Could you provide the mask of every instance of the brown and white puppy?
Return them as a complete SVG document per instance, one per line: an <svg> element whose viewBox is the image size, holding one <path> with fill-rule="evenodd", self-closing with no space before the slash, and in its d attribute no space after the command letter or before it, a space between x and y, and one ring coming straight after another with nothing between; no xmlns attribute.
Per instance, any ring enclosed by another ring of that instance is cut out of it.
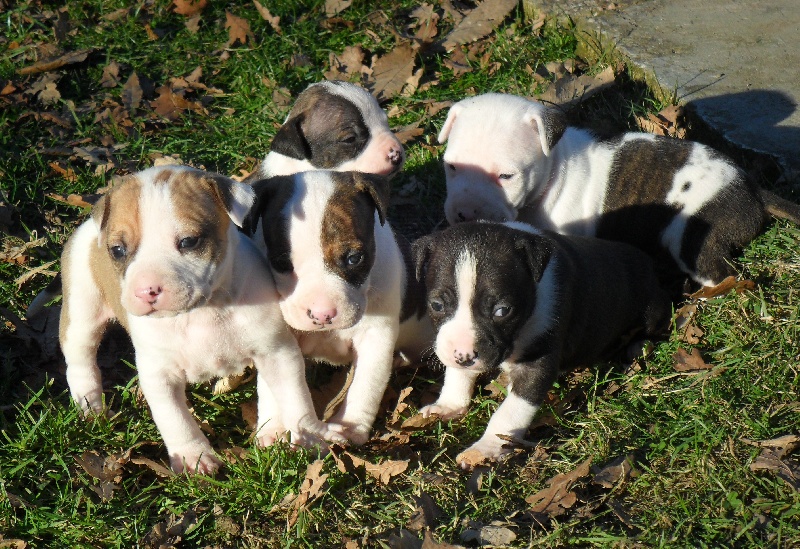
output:
<svg viewBox="0 0 800 549"><path fill-rule="evenodd" d="M361 444L367 440L390 376L396 352L413 360L431 345L433 335L429 321L422 308L421 293L410 270L410 257L405 257L395 234L385 219L390 187L387 178L357 172L312 171L259 181L253 184L259 199L249 224L260 223L264 228L253 237L268 258L280 298L280 307L284 318L294 331L304 356L334 364L354 364L353 378L340 409L330 421L351 442Z"/></svg>
<svg viewBox="0 0 800 549"><path fill-rule="evenodd" d="M95 356L106 326L115 320L127 329L134 345L140 385L166 445L174 471L212 472L220 463L186 406L185 384L240 372L252 361L257 370L259 395L269 389L281 411L281 424L291 431L295 442L304 446L342 438L317 419L304 376L304 362L297 343L281 317L277 293L266 262L250 240L237 229L255 199L251 187L224 177L185 167L171 166L145 170L127 177L94 205L91 218L84 222L69 239L62 256L63 300L60 328L60 344L67 363L67 378L73 398L85 413L102 413L104 406L100 371ZM259 401L259 442L266 445L274 441L270 423L272 411Z"/></svg>
<svg viewBox="0 0 800 549"><path fill-rule="evenodd" d="M731 264L734 256L762 230L767 213L800 223L800 207L755 186L729 158L702 144L632 131L610 139L599 139L586 130L569 127L560 111L518 96L492 93L461 100L451 107L438 139L448 145L443 157L448 188L444 211L450 223L478 219L528 222L540 228L567 234L593 236L630 243L663 260L666 267L680 269L701 285L714 285L735 272Z"/></svg>
<svg viewBox="0 0 800 549"><path fill-rule="evenodd" d="M424 415L437 414L446 419L464 415L470 402L477 377L482 372L503 369L511 376L508 395L492 416L483 436L456 459L465 467L485 459L495 459L507 452L498 434L522 439L559 372L581 365L588 365L621 344L621 338L637 328L642 329L644 339L658 334L667 327L671 309L670 301L658 284L650 256L625 243L542 232L522 223L466 222L420 239L413 244L418 276L426 283L429 314L437 330L435 352L446 368L444 385L437 402L420 410Z"/></svg>
<svg viewBox="0 0 800 549"><path fill-rule="evenodd" d="M369 92L354 84L341 81L323 81L309 86L299 95L282 127L277 132L271 144L270 151L259 167L246 180L251 182L278 175L288 175L305 171L321 169L340 171L358 171L383 175L392 175L401 169L405 159L403 146L390 130L387 116L374 97Z"/></svg>

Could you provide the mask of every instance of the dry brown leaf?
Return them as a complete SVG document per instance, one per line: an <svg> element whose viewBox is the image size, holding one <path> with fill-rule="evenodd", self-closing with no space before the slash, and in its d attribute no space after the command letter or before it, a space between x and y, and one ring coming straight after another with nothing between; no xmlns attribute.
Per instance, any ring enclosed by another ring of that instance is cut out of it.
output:
<svg viewBox="0 0 800 549"><path fill-rule="evenodd" d="M667 136L678 138L685 138L686 134L686 129L683 125L683 107L675 105L671 105L663 109L657 114L648 113L646 117L637 115L636 120L638 125L644 131L658 135Z"/></svg>
<svg viewBox="0 0 800 549"><path fill-rule="evenodd" d="M503 523L499 521L495 521L490 524L485 524L475 521L468 521L469 528L463 531L459 537L462 541L481 546L500 547L506 546L512 543L518 537L515 533Z"/></svg>
<svg viewBox="0 0 800 549"><path fill-rule="evenodd" d="M368 68L364 65L364 59L365 55L363 49L359 46L346 46L341 55L337 56L332 52L329 53L329 69L324 74L325 78L329 80L353 80L353 77L370 72Z"/></svg>
<svg viewBox="0 0 800 549"><path fill-rule="evenodd" d="M336 15L341 12L352 4L352 0L326 0L325 5L325 15L330 18Z"/></svg>
<svg viewBox="0 0 800 549"><path fill-rule="evenodd" d="M501 24L517 5L518 0L486 0L481 3L457 24L455 28L446 36L442 44L448 52L459 45L467 44L490 34L494 28Z"/></svg>
<svg viewBox="0 0 800 549"><path fill-rule="evenodd" d="M226 10L226 22L224 26L228 30L229 39L225 47L230 47L238 43L242 45L247 44L248 40L252 43L254 40L254 36L250 28L249 22L245 19L232 14Z"/></svg>
<svg viewBox="0 0 800 549"><path fill-rule="evenodd" d="M729 276L717 285L712 287L704 287L691 295L691 299L709 299L726 294L732 290L741 293L746 290L753 290L756 284L750 280L745 280L737 281L734 276Z"/></svg>
<svg viewBox="0 0 800 549"><path fill-rule="evenodd" d="M713 366L705 362L697 348L692 348L690 353L680 347L677 352L673 355L673 366L676 371L681 372L687 372L711 369Z"/></svg>
<svg viewBox="0 0 800 549"><path fill-rule="evenodd" d="M481 451L473 449L467 449L456 456L456 461L459 465L468 470L475 470L480 468L489 466L494 463L494 460L485 456Z"/></svg>
<svg viewBox="0 0 800 549"><path fill-rule="evenodd" d="M580 76L566 74L550 85L550 87L537 97L540 101L561 106L565 109L569 109L577 105L584 100L614 84L615 78L613 67L609 66L598 74L593 76L585 74Z"/></svg>
<svg viewBox="0 0 800 549"><path fill-rule="evenodd" d="M132 458L130 462L137 465L145 466L158 476L164 478L175 476L175 473L169 468L151 459L142 457Z"/></svg>
<svg viewBox="0 0 800 549"><path fill-rule="evenodd" d="M79 63L85 61L89 54L95 51L94 47L67 53L55 59L41 61L27 67L23 67L16 72L21 75L26 75L52 71L68 65Z"/></svg>
<svg viewBox="0 0 800 549"><path fill-rule="evenodd" d="M146 549L160 549L166 547L174 547L183 540L183 536L197 523L197 516L195 510L187 510L182 516L171 515L168 520L157 523L140 541L139 545Z"/></svg>
<svg viewBox="0 0 800 549"><path fill-rule="evenodd" d="M457 48L450 52L449 56L446 58L444 63L446 67L453 71L454 76L458 77L473 70L468 60L466 55L461 48Z"/></svg>
<svg viewBox="0 0 800 549"><path fill-rule="evenodd" d="M413 390L413 387L406 387L400 391L396 405L387 424L391 429L399 429L403 421L402 414L409 408L409 404L405 402L406 398L410 395Z"/></svg>
<svg viewBox="0 0 800 549"><path fill-rule="evenodd" d="M25 549L29 546L27 542L21 539L11 538L4 538L2 534L0 534L0 549ZM11 494L9 494L9 499L11 499Z"/></svg>
<svg viewBox="0 0 800 549"><path fill-rule="evenodd" d="M760 441L751 441L743 438L743 442L764 448L749 467L751 471L766 470L774 472L796 491L800 491L800 463L794 459L788 459L788 456L800 446L800 435L786 435L775 439Z"/></svg>
<svg viewBox="0 0 800 549"><path fill-rule="evenodd" d="M635 458L633 454L620 456L612 460L596 473L592 480L592 482L605 488L610 489L620 483L624 483L629 479L636 476L637 472L634 468L634 462Z"/></svg>
<svg viewBox="0 0 800 549"><path fill-rule="evenodd" d="M428 493L421 492L419 496L412 496L416 504L416 508L409 520L407 528L412 531L418 532L426 528L433 528L439 518L445 515L443 511Z"/></svg>
<svg viewBox="0 0 800 549"><path fill-rule="evenodd" d="M297 520L301 511L306 509L317 499L321 496L326 485L329 474L322 474L321 472L324 465L324 461L319 459L308 465L305 477L300 489L300 492L294 501L293 508L288 520L288 528L293 527Z"/></svg>
<svg viewBox="0 0 800 549"><path fill-rule="evenodd" d="M548 487L526 498L526 502L532 505L531 511L536 514L544 514L550 517L556 517L562 515L577 502L577 496L572 490L574 484L590 474L591 457L573 470L567 473L558 474L547 482Z"/></svg>
<svg viewBox="0 0 800 549"><path fill-rule="evenodd" d="M388 485L392 478L401 474L408 468L409 460L387 460L377 464L365 460L345 451L337 453L336 448L332 448L331 451L338 469L344 473L353 472L358 468L363 467L366 473L384 485Z"/></svg>
<svg viewBox="0 0 800 549"><path fill-rule="evenodd" d="M703 335L704 335L704 331L693 323L689 323L686 327L683 332L683 341L692 345L697 345L700 341Z"/></svg>
<svg viewBox="0 0 800 549"><path fill-rule="evenodd" d="M112 88L118 86L120 82L119 77L120 65L116 61L112 60L109 64L104 67L100 83L101 87L106 88Z"/></svg>
<svg viewBox="0 0 800 549"><path fill-rule="evenodd" d="M66 196L53 193L48 193L47 197L57 201L66 203L70 205L85 208L91 208L94 203L100 198L101 194L88 194L84 195L74 194L70 194Z"/></svg>
<svg viewBox="0 0 800 549"><path fill-rule="evenodd" d="M134 71L126 82L123 87L122 94L123 105L130 111L134 111L140 107L143 96L143 91L138 74Z"/></svg>
<svg viewBox="0 0 800 549"><path fill-rule="evenodd" d="M199 14L207 5L207 0L173 0L173 4L174 6L173 11L178 14L188 17L193 17Z"/></svg>
<svg viewBox="0 0 800 549"><path fill-rule="evenodd" d="M423 128L419 128L421 120L402 127L395 128L394 133L395 137L399 140L401 144L406 144L413 139L423 134L424 132Z"/></svg>
<svg viewBox="0 0 800 549"><path fill-rule="evenodd" d="M372 75L374 80L372 87L372 94L380 100L387 100L399 94L408 80L412 76L417 55L409 43L401 43L392 51L380 57L374 62Z"/></svg>
<svg viewBox="0 0 800 549"><path fill-rule="evenodd" d="M438 29L439 15L431 4L425 3L417 7L410 13L410 17L416 20L415 25L411 28L415 28L414 37L424 44L431 43L438 34Z"/></svg>
<svg viewBox="0 0 800 549"><path fill-rule="evenodd" d="M426 417L421 414L416 414L403 421L400 427L402 430L411 431L422 430L436 423L440 420L440 416L437 414L431 414Z"/></svg>
<svg viewBox="0 0 800 549"><path fill-rule="evenodd" d="M280 17L272 15L270 11L257 0L253 0L256 9L262 18L269 23L273 30L278 34L282 34L282 30L280 27Z"/></svg>
<svg viewBox="0 0 800 549"><path fill-rule="evenodd" d="M187 18L185 22L185 28L192 34L196 34L198 33L201 20L201 16L200 14Z"/></svg>
<svg viewBox="0 0 800 549"><path fill-rule="evenodd" d="M56 162L50 162L48 165L56 172L69 182L73 183L77 181L77 176L74 171L70 168L65 168L60 165Z"/></svg>
<svg viewBox="0 0 800 549"><path fill-rule="evenodd" d="M254 400L246 402L240 404L240 408L242 417L246 424L250 430L254 430L258 424L257 402Z"/></svg>
<svg viewBox="0 0 800 549"><path fill-rule="evenodd" d="M466 549L460 545L455 545L447 543L439 542L435 539L431 531L428 528L424 533L422 542L421 549Z"/></svg>

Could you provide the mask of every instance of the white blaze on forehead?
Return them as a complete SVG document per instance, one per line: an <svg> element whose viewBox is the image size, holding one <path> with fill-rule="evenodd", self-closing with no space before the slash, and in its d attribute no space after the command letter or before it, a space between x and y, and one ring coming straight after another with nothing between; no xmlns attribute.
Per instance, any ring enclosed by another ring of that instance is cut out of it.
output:
<svg viewBox="0 0 800 549"><path fill-rule="evenodd" d="M457 294L457 302L455 314L440 327L436 341L436 353L445 365L456 366L454 356L459 353L474 354L475 332L472 310L477 281L477 263L472 253L468 250L464 250L457 259L454 274L455 289Z"/></svg>
<svg viewBox="0 0 800 549"><path fill-rule="evenodd" d="M355 105L361 113L367 126L371 129L376 129L384 127L388 130L388 118L386 114L377 103L377 100L366 90L355 85L339 84L326 81L318 84L332 94L346 99Z"/></svg>
<svg viewBox="0 0 800 549"><path fill-rule="evenodd" d="M474 297L477 281L477 263L472 253L468 250L463 250L457 261L455 269L458 300L457 314L462 311L467 312L471 315L471 308Z"/></svg>

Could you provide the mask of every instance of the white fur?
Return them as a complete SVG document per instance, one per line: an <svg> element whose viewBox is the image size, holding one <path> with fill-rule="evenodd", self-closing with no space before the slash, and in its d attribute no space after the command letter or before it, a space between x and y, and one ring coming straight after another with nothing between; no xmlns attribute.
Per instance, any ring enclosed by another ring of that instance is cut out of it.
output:
<svg viewBox="0 0 800 549"><path fill-rule="evenodd" d="M229 227L227 252L217 265L179 257L174 252L181 222L179 212L172 211L166 185L151 183L160 171L153 168L137 175L144 187L139 200L141 244L121 282L127 326L134 346L141 387L169 452L171 464L176 471L212 472L220 463L186 406L185 384L240 372L252 361L258 371L259 388L269 387L281 411L282 421L296 443L318 444L328 440L344 440L316 418L304 374L304 364L299 348L280 315L277 295L264 259L232 223ZM95 355L107 321L113 317L109 304L105 303L93 276L90 252L101 234L93 219L78 228L68 244L63 263L65 306L62 347L67 364L67 377L73 397L85 412L98 413L103 411L102 386ZM170 285L176 282L202 285L202 299L183 303L183 297L167 300L162 314L156 309L149 311L128 294L135 293L138 284L154 282ZM272 410L259 406L259 423L267 426ZM258 433L261 444L273 441L271 433ZM109 208L129 208L112 200Z"/></svg>
<svg viewBox="0 0 800 549"><path fill-rule="evenodd" d="M619 147L633 140L656 140L654 134L626 133L618 145L597 141L589 131L569 127L551 150L547 150L545 140L541 138L544 107L539 103L512 95L486 94L461 101L452 106L438 138L449 143L444 155L447 190L445 213L449 223L480 218L498 221L519 220L566 234L594 236L604 205L612 163ZM688 217L697 212L736 177L735 169L724 161L712 158L707 147L695 143L686 165L676 173L666 202L682 209L662 234L662 243L685 271L693 275L680 258L681 243ZM686 181L693 182L690 191L681 190ZM514 175L509 179L497 179L503 173ZM715 281L697 280L705 285Z"/></svg>
<svg viewBox="0 0 800 549"><path fill-rule="evenodd" d="M406 281L405 263L390 226L380 224L377 212L373 219L376 253L371 273L365 283L357 289L324 268L320 238L322 217L333 190L333 183L328 172L318 171L295 175L295 192L283 211L289 215L289 234L294 272L289 274L274 273L281 300L281 309L288 324L293 328L303 354L310 358L337 364L352 364L355 369L351 385L339 410L331 420L331 426L357 445L366 442L391 374L395 352L412 352L428 346L433 336L429 319L419 321L412 319L400 325L401 298ZM338 312L331 324L320 326L312 324L305 313L315 301L333 304ZM398 341L411 344L412 348L395 348Z"/></svg>

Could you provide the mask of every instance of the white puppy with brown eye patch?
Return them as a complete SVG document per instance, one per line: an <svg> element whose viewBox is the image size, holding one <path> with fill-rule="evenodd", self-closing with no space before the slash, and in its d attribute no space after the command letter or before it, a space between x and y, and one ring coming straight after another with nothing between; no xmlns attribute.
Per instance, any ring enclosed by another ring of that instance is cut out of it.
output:
<svg viewBox="0 0 800 549"><path fill-rule="evenodd" d="M266 445L275 441L269 428L274 406L281 410L281 424L292 433L293 442L305 446L345 440L316 417L304 375L302 355L294 337L282 319L275 287L266 262L250 240L237 230L255 198L252 188L225 177L185 167L172 166L149 169L126 177L94 206L91 218L83 223L69 239L62 256L63 302L59 333L72 397L85 413L102 413L104 409L102 381L95 355L108 322L117 321L128 331L134 345L140 385L168 451L173 470L209 473L221 464L187 408L185 384L238 373L252 361L257 371L259 396L269 390L269 402L259 400L257 442Z"/></svg>
<svg viewBox="0 0 800 549"><path fill-rule="evenodd" d="M469 220L520 221L563 234L600 237L629 243L658 258L661 267L684 272L701 285L714 285L736 272L731 263L737 251L749 243L761 230L768 214L800 222L800 207L754 185L729 158L702 144L632 131L610 139L599 139L588 131L568 126L561 111L521 97L491 92L454 103L439 134L439 141L448 145L443 157L447 189L444 213L451 224Z"/></svg>
<svg viewBox="0 0 800 549"><path fill-rule="evenodd" d="M387 116L375 98L366 90L352 83L341 81L324 81L309 85L298 97L284 123L275 135L268 154L255 172L248 177L249 182L273 176L288 175L305 171L324 169L339 171L357 171L382 175L392 175L402 168L405 158L403 146L390 130Z"/></svg>
<svg viewBox="0 0 800 549"><path fill-rule="evenodd" d="M494 460L509 452L499 434L522 439L559 372L594 361L614 350L624 337L639 328L645 338L656 336L666 328L671 311L670 300L658 284L651 259L642 251L623 243L539 231L522 223L466 222L419 239L413 244L417 275L425 283L430 317L437 331L435 353L446 367L444 386L436 402L420 410L425 415L436 414L445 419L458 417L466 412L473 394L475 383L480 373L503 369L511 380L507 397L492 416L482 437L456 458L465 468L486 459Z"/></svg>
<svg viewBox="0 0 800 549"><path fill-rule="evenodd" d="M293 328L304 356L334 364L352 364L354 369L352 382L338 411L330 421L351 443L362 444L367 440L389 380L396 353L401 353L413 361L432 345L433 335L430 321L425 314L423 294L410 268L410 250L404 250L385 218L390 186L387 178L358 172L310 171L291 176L270 178L253 184L259 199L246 226L263 226L254 236L258 245L267 254L280 297L280 306L285 320Z"/></svg>

